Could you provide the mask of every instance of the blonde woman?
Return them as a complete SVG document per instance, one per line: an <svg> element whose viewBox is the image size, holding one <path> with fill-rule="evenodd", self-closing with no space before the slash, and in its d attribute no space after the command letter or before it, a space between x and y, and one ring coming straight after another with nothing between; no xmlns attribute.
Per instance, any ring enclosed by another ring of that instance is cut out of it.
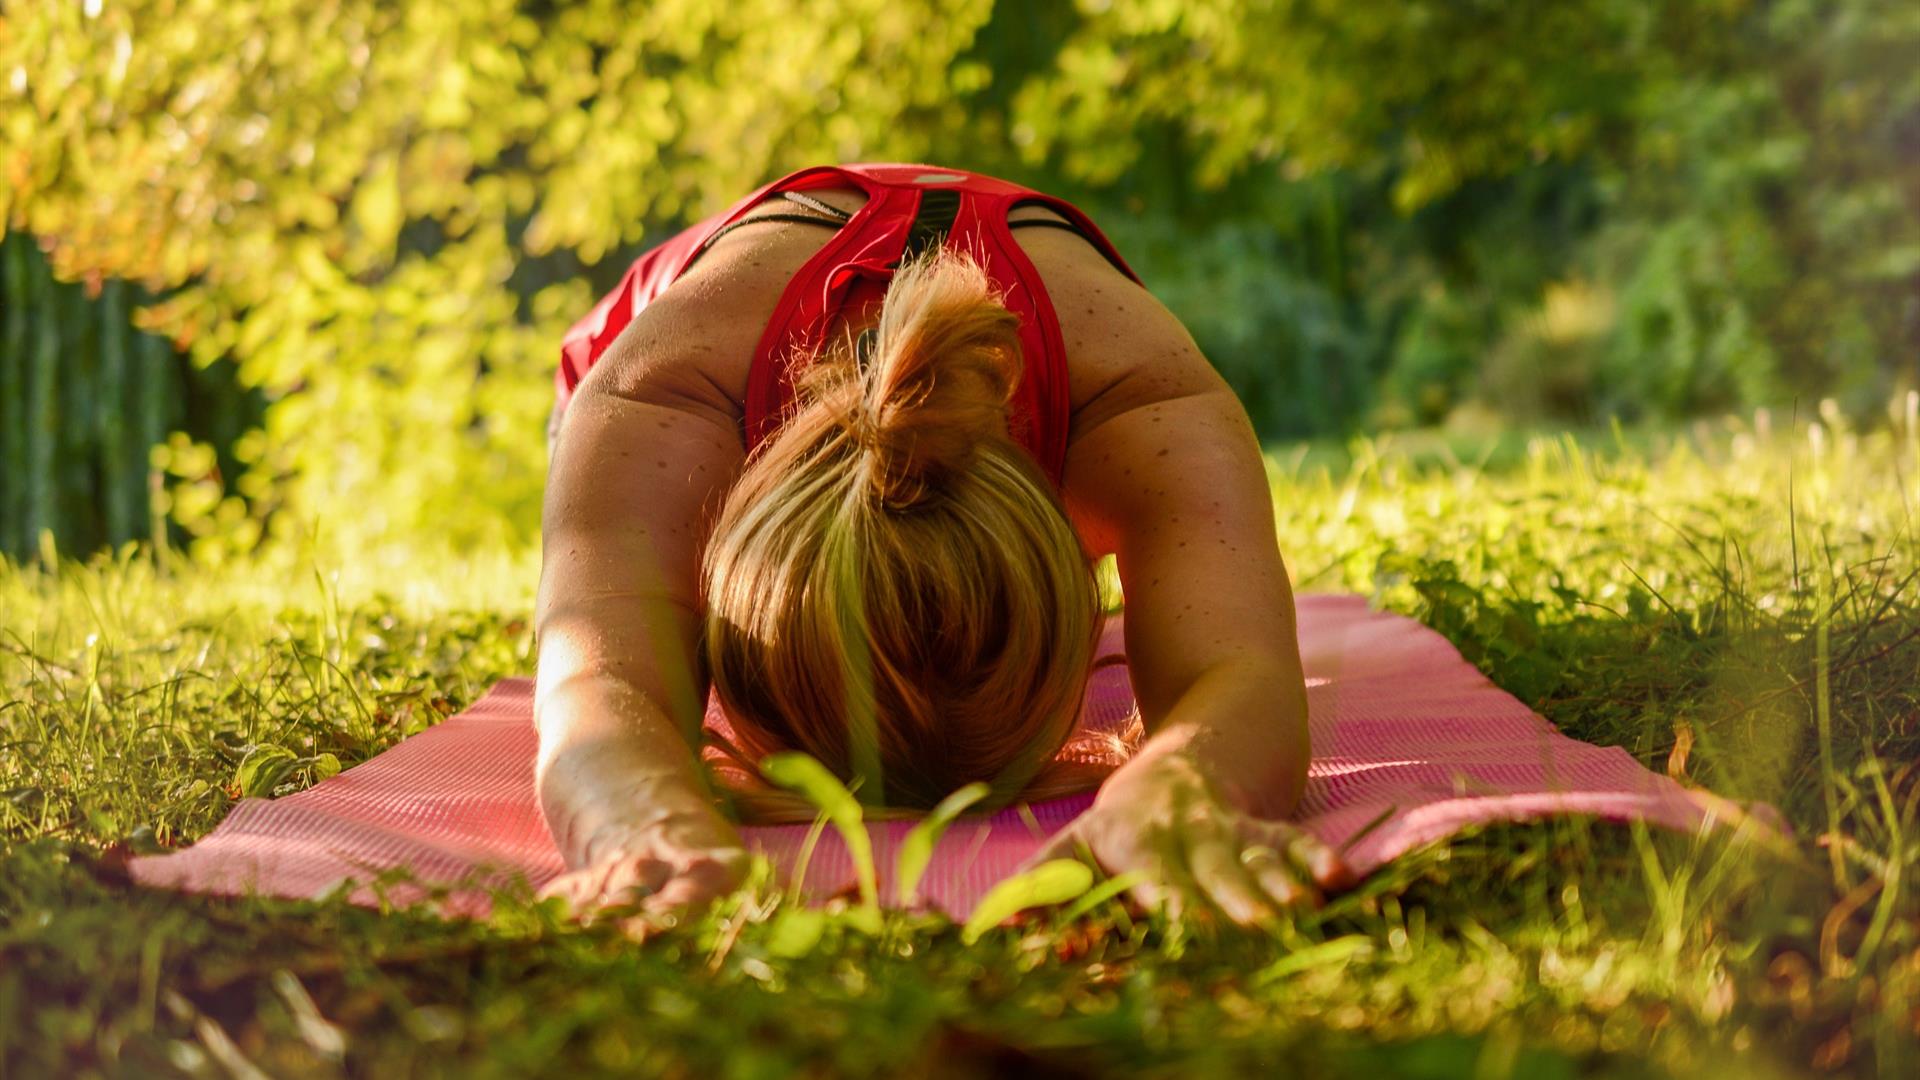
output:
<svg viewBox="0 0 1920 1080"><path fill-rule="evenodd" d="M1336 855L1284 820L1302 792L1308 757L1306 701L1290 594L1259 449L1243 409L1173 316L1151 296L1089 218L1070 203L991 177L921 164L809 168L780 179L648 252L567 338L557 381L538 619L538 788L548 823L570 869L548 888L583 908L636 901L651 911L705 902L738 884L746 855L701 762L701 720L710 687L734 730L725 755L745 763L786 748L819 757L873 807L922 809L968 781L987 781L999 805L1099 788L1093 805L1041 855L1088 852L1109 872L1141 871L1135 899L1255 923L1346 878ZM1078 735L1075 724L1102 620L1092 565L1114 552L1126 606L1125 643L1142 729L1124 744ZM742 783L730 805L760 821L792 816L780 798Z"/></svg>

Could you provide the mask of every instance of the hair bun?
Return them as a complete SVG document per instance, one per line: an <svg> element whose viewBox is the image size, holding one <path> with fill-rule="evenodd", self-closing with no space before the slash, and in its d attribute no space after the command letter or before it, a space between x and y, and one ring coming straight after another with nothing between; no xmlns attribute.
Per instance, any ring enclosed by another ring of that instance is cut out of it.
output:
<svg viewBox="0 0 1920 1080"><path fill-rule="evenodd" d="M901 266L889 286L877 325L862 333L870 344L863 364L859 339L853 343L857 392L850 396L847 428L866 460L866 479L875 498L888 509L905 510L921 504L951 478L965 471L983 441L1009 438L1007 409L1021 372L1018 316L1007 308L984 270L969 256L942 247Z"/></svg>

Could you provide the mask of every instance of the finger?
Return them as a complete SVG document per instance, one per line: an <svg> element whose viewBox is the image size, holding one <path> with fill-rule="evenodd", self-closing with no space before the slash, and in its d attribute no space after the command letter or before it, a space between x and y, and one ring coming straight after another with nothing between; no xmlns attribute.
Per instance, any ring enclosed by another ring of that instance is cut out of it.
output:
<svg viewBox="0 0 1920 1080"><path fill-rule="evenodd" d="M558 896L567 902L570 916L577 919L583 918L597 906L606 878L613 868L608 864L599 864L563 874L547 885L542 891L542 896Z"/></svg>
<svg viewBox="0 0 1920 1080"><path fill-rule="evenodd" d="M586 876L581 872L570 872L562 874L549 882L540 889L537 895L539 899L559 898L566 904L569 914L575 914L583 907L586 887Z"/></svg>
<svg viewBox="0 0 1920 1080"><path fill-rule="evenodd" d="M1304 878L1300 871L1276 857L1272 860L1260 861L1248 866L1248 871L1265 894L1271 897L1277 906L1284 908L1306 907L1317 908L1321 902L1321 896Z"/></svg>
<svg viewBox="0 0 1920 1080"><path fill-rule="evenodd" d="M661 917L654 913L644 911L638 914L621 919L618 924L619 929L628 937L637 942L643 942L663 929Z"/></svg>
<svg viewBox="0 0 1920 1080"><path fill-rule="evenodd" d="M712 878L698 875L678 875L656 893L642 902L643 911L656 915L679 911L693 912L703 908L730 891L727 887L717 886Z"/></svg>
<svg viewBox="0 0 1920 1080"><path fill-rule="evenodd" d="M1160 908L1171 921L1191 917L1206 921L1211 911L1206 891L1195 879L1190 869L1183 835L1177 829L1149 833L1139 856L1139 863L1143 864L1146 880L1134 890L1152 908Z"/></svg>
<svg viewBox="0 0 1920 1080"><path fill-rule="evenodd" d="M745 854L741 852L737 858L713 853L696 858L680 868L673 880L687 880L714 898L726 895L734 891L744 878L747 865Z"/></svg>
<svg viewBox="0 0 1920 1080"><path fill-rule="evenodd" d="M638 903L655 894L674 876L674 867L669 863L652 857L633 857L618 860L612 865L601 887L599 902L607 906L628 906Z"/></svg>
<svg viewBox="0 0 1920 1080"><path fill-rule="evenodd" d="M1185 876L1178 868L1179 854L1176 840L1163 832L1125 838L1123 850L1095 859L1080 835L1068 835L1068 830L1064 830L1028 862L1028 867L1052 858L1071 858L1091 862L1107 873L1134 873L1135 879L1121 895L1131 914L1138 916L1159 912L1177 919L1186 906L1179 887L1169 885Z"/></svg>
<svg viewBox="0 0 1920 1080"><path fill-rule="evenodd" d="M564 875L549 884L542 894L559 896L566 900L572 917L588 925L595 922L603 908L629 906L656 889L670 873L672 867L655 859L641 857L612 860Z"/></svg>
<svg viewBox="0 0 1920 1080"><path fill-rule="evenodd" d="M1290 861L1307 875L1308 879L1323 889L1342 890L1352 887L1357 877L1335 850L1304 830L1291 827L1283 849Z"/></svg>
<svg viewBox="0 0 1920 1080"><path fill-rule="evenodd" d="M1242 926L1256 926L1271 922L1277 915L1272 902L1262 892L1241 862L1238 838L1226 832L1214 832L1190 844L1187 861L1190 874L1207 899L1213 903L1233 922Z"/></svg>
<svg viewBox="0 0 1920 1080"><path fill-rule="evenodd" d="M1162 912L1168 919L1175 920L1180 918L1186 906L1179 890L1169 888L1162 883L1163 873L1149 871L1127 889L1126 895L1133 900L1140 914Z"/></svg>
<svg viewBox="0 0 1920 1080"><path fill-rule="evenodd" d="M576 887L576 873L564 871L548 881L537 890L536 896L540 899L552 897L566 898Z"/></svg>
<svg viewBox="0 0 1920 1080"><path fill-rule="evenodd" d="M1320 907L1322 897L1312 872L1317 867L1324 868L1324 846L1308 834L1285 822L1260 821L1252 823L1245 835L1255 841L1245 852L1245 865L1264 891L1283 907Z"/></svg>
<svg viewBox="0 0 1920 1080"><path fill-rule="evenodd" d="M745 848L734 846L708 849L693 862L709 862L725 868L728 872L743 876L751 862L751 857Z"/></svg>
<svg viewBox="0 0 1920 1080"><path fill-rule="evenodd" d="M699 908L733 892L744 876L746 857L743 850L737 857L716 852L702 855L691 860L666 880L656 893L643 901L645 910L656 913Z"/></svg>
<svg viewBox="0 0 1920 1080"><path fill-rule="evenodd" d="M741 887L748 877L753 865L753 858L745 848L724 848L710 850L702 858L694 860L682 872L711 877L717 895L730 894Z"/></svg>

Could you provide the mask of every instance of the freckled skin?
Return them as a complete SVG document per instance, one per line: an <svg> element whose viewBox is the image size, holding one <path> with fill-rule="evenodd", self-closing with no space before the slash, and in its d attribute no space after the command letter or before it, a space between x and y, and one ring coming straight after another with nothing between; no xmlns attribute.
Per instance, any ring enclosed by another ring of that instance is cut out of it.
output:
<svg viewBox="0 0 1920 1080"><path fill-rule="evenodd" d="M672 906L708 898L736 878L743 861L736 835L701 790L692 750L708 686L699 662L699 558L718 507L745 462L740 426L749 365L762 330L790 276L831 234L815 226L771 223L733 231L716 243L679 281L637 315L578 387L554 443L546 497L536 717L541 743L538 780L543 810L571 872L549 889L584 906L614 900L628 887L657 890L649 903ZM1127 606L1126 631L1131 677L1151 738L1138 759L1108 781L1108 788L1164 759L1190 762L1235 812L1272 816L1290 811L1305 779L1305 703L1290 590L1275 539L1273 507L1255 437L1242 407L1166 308L1071 232L1027 228L1012 234L1042 274L1066 343L1071 416L1061 501L1090 555L1115 552ZM808 192L851 213L864 199L858 191L829 189ZM1015 216L1057 217L1050 210L1025 206ZM1124 843L1095 836L1094 850Z"/></svg>

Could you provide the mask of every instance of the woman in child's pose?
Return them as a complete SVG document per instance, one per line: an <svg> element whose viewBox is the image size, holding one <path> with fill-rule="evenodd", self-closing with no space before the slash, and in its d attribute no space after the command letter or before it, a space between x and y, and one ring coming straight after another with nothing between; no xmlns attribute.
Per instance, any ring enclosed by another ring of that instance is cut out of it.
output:
<svg viewBox="0 0 1920 1080"><path fill-rule="evenodd" d="M1237 923L1256 923L1346 877L1336 855L1284 820L1301 794L1308 758L1306 699L1290 596L1259 447L1243 409L1176 319L1144 289L1098 228L1073 205L991 177L917 164L802 169L648 252L568 338L562 356L545 511L536 707L539 797L569 871L548 888L584 907L632 901L657 910L708 900L738 884L745 852L700 769L701 719L710 684L726 711L739 761L790 748L818 757L874 806L924 808L967 781L986 780L1000 804L1100 787L1094 804L1042 856L1087 851L1110 872L1142 871L1133 893L1145 905L1209 905ZM1144 733L1129 746L1100 747L1074 730L1101 618L1092 565L1114 552L1125 601L1125 646ZM763 793L735 804L777 816L779 802Z"/></svg>

